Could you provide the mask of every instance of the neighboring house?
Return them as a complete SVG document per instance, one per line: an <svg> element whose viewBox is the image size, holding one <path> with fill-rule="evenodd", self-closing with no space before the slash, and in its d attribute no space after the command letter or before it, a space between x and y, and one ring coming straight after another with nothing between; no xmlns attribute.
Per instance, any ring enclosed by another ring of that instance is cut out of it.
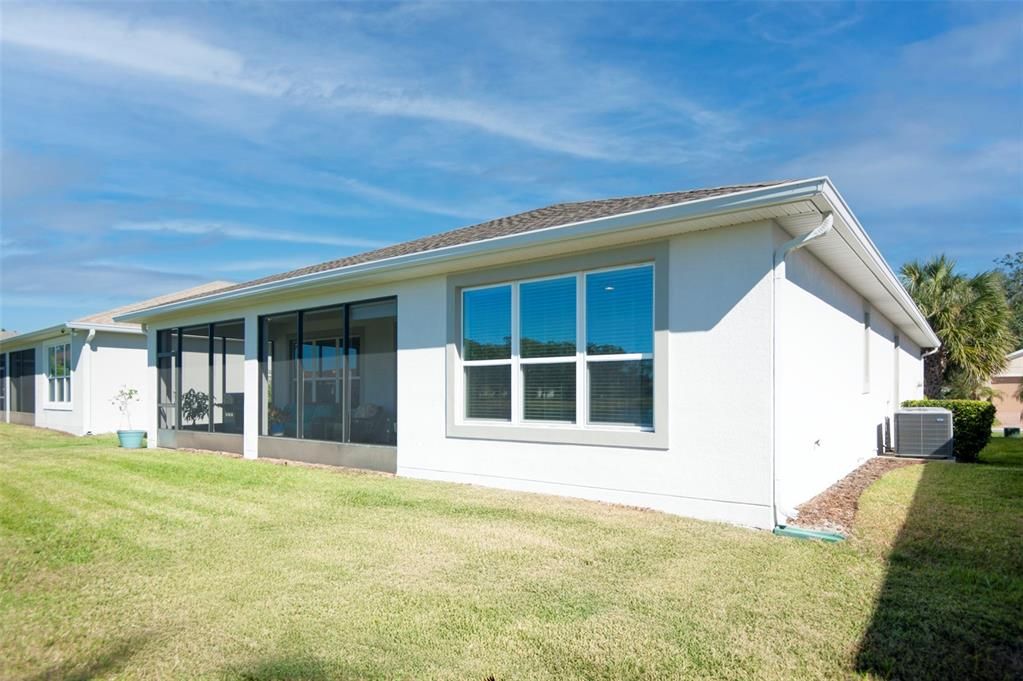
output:
<svg viewBox="0 0 1023 681"><path fill-rule="evenodd" d="M0 420L9 422L61 430L77 435L110 432L122 427L120 412L110 401L122 385L140 390L140 403L132 408L132 414L138 421L135 427L144 427L143 405L148 404L146 334L139 324L114 321L114 316L204 293L228 286L230 282L218 281L30 332L0 336Z"/></svg>
<svg viewBox="0 0 1023 681"><path fill-rule="evenodd" d="M215 448L244 454L375 469L408 476L588 498L767 528L883 447L886 424L901 400L922 397L922 350L940 342L827 177L555 205L121 315L120 320L147 324L150 368L145 416L150 446ZM242 408L229 423L208 407L226 401Z"/></svg>
<svg viewBox="0 0 1023 681"><path fill-rule="evenodd" d="M1023 402L1020 398L1020 390L1023 385L1023 348L1007 355L1007 366L992 378L991 385L996 394L993 402L996 407L996 419L1001 426L1016 427L1023 427Z"/></svg>

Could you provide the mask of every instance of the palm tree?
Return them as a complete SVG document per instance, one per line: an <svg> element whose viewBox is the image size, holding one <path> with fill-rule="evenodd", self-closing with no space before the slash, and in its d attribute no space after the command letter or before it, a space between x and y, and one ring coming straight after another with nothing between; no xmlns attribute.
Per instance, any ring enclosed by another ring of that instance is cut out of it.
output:
<svg viewBox="0 0 1023 681"><path fill-rule="evenodd" d="M942 342L942 347L926 358L924 392L930 398L947 396L970 397L977 395L991 376L1005 366L1006 356L1012 349L1013 339L1009 324L1010 313L999 276L992 271L970 276L955 272L956 262L941 255L924 263L913 261L903 266L901 272L903 283ZM950 391L967 394L948 395Z"/></svg>

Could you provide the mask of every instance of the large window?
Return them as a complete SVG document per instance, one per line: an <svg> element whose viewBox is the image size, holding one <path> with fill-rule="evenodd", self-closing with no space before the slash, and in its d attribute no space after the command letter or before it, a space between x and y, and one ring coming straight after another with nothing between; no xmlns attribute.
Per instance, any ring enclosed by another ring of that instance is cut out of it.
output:
<svg viewBox="0 0 1023 681"><path fill-rule="evenodd" d="M157 333L158 408L158 427L162 429L177 429L203 432L242 433L244 422L244 322L239 320L162 330Z"/></svg>
<svg viewBox="0 0 1023 681"><path fill-rule="evenodd" d="M10 402L9 410L13 412L30 413L35 413L35 396L36 374L35 349L28 349L9 353L10 374L9 379L10 394L7 396Z"/></svg>
<svg viewBox="0 0 1023 681"><path fill-rule="evenodd" d="M654 265L641 265L463 289L461 346L464 417L467 421L491 421L530 424L620 427L648 430L653 428L653 387Z"/></svg>
<svg viewBox="0 0 1023 681"><path fill-rule="evenodd" d="M71 401L71 343L63 343L56 345L47 346L47 362L46 366L48 386L47 400L50 404L69 405Z"/></svg>
<svg viewBox="0 0 1023 681"><path fill-rule="evenodd" d="M348 443L392 445L396 444L396 305L393 298L266 316L261 321L262 435Z"/></svg>

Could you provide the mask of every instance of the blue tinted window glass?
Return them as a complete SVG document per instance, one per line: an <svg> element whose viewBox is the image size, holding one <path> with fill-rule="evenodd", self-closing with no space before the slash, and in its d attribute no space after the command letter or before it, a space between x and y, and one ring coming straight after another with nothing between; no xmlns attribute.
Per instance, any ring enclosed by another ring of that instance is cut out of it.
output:
<svg viewBox="0 0 1023 681"><path fill-rule="evenodd" d="M586 331L587 353L593 355L636 353L653 353L653 267L648 265L586 275Z"/></svg>
<svg viewBox="0 0 1023 681"><path fill-rule="evenodd" d="M525 420L540 420L574 422L576 418L576 363L548 363L522 364L523 384L523 410Z"/></svg>
<svg viewBox="0 0 1023 681"><path fill-rule="evenodd" d="M511 420L511 364L495 365L469 366L465 368L466 417L499 420Z"/></svg>
<svg viewBox="0 0 1023 681"><path fill-rule="evenodd" d="M597 361L589 363L590 423L615 424L649 427L653 426L653 360L637 360L635 361Z"/></svg>
<svg viewBox="0 0 1023 681"><path fill-rule="evenodd" d="M576 277L558 279L527 283L520 285L520 352L522 357L528 358L537 357L570 356L576 353Z"/></svg>
<svg viewBox="0 0 1023 681"><path fill-rule="evenodd" d="M501 286L492 288L465 291L463 297L463 359L468 360L505 359L511 358L511 286Z"/></svg>

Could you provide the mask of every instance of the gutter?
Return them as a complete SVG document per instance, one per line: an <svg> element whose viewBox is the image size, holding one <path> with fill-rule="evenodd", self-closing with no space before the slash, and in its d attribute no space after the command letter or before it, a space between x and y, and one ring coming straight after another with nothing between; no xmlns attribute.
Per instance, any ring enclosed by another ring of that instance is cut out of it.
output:
<svg viewBox="0 0 1023 681"><path fill-rule="evenodd" d="M68 328L73 329L86 330L93 334L97 331L101 331L111 333L120 333L136 335L146 335L141 325L135 324L128 325L124 323L97 323L75 322L66 322Z"/></svg>
<svg viewBox="0 0 1023 681"><path fill-rule="evenodd" d="M100 331L112 333L120 333L144 336L145 332L140 325L119 323L93 323L70 321L48 327L4 338L0 342L0 348L4 348L4 352L11 347L16 347L22 344L59 336L71 331L80 330L90 332Z"/></svg>
<svg viewBox="0 0 1023 681"><path fill-rule="evenodd" d="M807 234L792 239L780 245L774 252L772 286L772 434L771 471L771 506L776 528L784 528L786 517L780 517L777 499L778 478L776 470L778 442L777 432L778 388L778 292L779 282L786 279L786 260L789 254L830 233L834 226L834 218L832 213L827 213L822 216L821 223Z"/></svg>

